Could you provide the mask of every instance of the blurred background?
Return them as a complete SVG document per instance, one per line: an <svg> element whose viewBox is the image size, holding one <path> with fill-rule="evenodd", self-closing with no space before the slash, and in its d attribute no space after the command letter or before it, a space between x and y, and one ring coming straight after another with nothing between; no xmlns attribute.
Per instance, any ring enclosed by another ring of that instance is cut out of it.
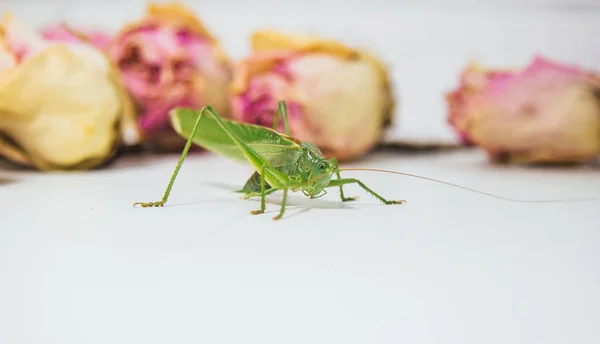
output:
<svg viewBox="0 0 600 344"><path fill-rule="evenodd" d="M253 30L267 28L296 32L311 32L370 48L390 66L398 103L396 124L387 134L387 142L449 144L457 142L457 138L446 123L446 106L443 94L457 84L460 71L469 61L476 60L488 67L519 67L527 63L537 54L590 69L600 69L600 45L597 40L600 29L600 2L596 0L526 0L448 1L442 0L402 1L380 0L311 0L295 1L255 0L250 2L238 0L206 1L188 0L183 2L192 8L220 40L227 52L236 60L245 56L249 53L249 36ZM143 17L146 1L139 0L118 1L58 0L38 1L2 0L0 9L11 11L23 21L36 27L65 20L75 26L116 31L125 23Z"/></svg>

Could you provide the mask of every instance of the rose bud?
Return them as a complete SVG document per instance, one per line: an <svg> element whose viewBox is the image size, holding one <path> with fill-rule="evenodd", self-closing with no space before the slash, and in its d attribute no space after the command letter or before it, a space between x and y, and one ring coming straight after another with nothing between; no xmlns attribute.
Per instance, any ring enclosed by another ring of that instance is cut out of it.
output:
<svg viewBox="0 0 600 344"><path fill-rule="evenodd" d="M23 25L7 13L0 24L0 155L17 164L44 170L73 169L87 169L96 167L106 162L112 157L121 143L133 145L139 140L133 104L124 88L119 85L118 72L111 64L106 54L86 42L59 43L46 41L39 34Z"/></svg>
<svg viewBox="0 0 600 344"><path fill-rule="evenodd" d="M463 114L456 116L453 122L457 130L464 133L469 140L486 151L492 161L514 163L579 163L594 159L600 152L600 79L594 75L576 67L563 65L545 58L538 56L521 71L499 77L483 78L483 85L477 91L467 95Z"/></svg>
<svg viewBox="0 0 600 344"><path fill-rule="evenodd" d="M223 51L218 41L193 14L190 10L177 3L171 4L149 4L145 18L125 26L113 40L109 49L110 55L122 72L125 85L137 104L139 111L139 124L145 142L155 150L166 151L180 150L186 141L174 132L170 124L169 111L176 107L190 107L199 109L210 103L221 116L229 117L229 106L228 89L233 66L229 58Z"/></svg>
<svg viewBox="0 0 600 344"><path fill-rule="evenodd" d="M311 36L291 35L268 31L258 31L251 36L252 55L239 63L232 85L232 109L234 118L243 122L272 127L279 101L286 100L289 125L292 136L317 145L327 157L335 157L339 160L348 160L360 157L380 142L384 128L391 123L394 106L390 84L386 70L382 63L366 51L347 47L338 42ZM279 131L283 132L283 123L279 120Z"/></svg>

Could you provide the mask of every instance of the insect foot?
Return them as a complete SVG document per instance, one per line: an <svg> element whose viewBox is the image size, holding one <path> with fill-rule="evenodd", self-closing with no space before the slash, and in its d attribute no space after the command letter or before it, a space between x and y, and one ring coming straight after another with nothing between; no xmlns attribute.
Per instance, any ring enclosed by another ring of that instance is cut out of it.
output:
<svg viewBox="0 0 600 344"><path fill-rule="evenodd" d="M354 201L359 199L359 197L345 197L347 198L343 198L342 201L345 202Z"/></svg>
<svg viewBox="0 0 600 344"><path fill-rule="evenodd" d="M255 215L263 214L264 212L264 210L253 210L255 211L251 211L250 214Z"/></svg>
<svg viewBox="0 0 600 344"><path fill-rule="evenodd" d="M132 205L135 207L138 205L141 205L141 207L163 207L165 203L165 201L160 201L156 202L136 202Z"/></svg>
<svg viewBox="0 0 600 344"><path fill-rule="evenodd" d="M387 201L384 203L388 205L393 204L402 204L408 202L405 200L394 200L390 201Z"/></svg>

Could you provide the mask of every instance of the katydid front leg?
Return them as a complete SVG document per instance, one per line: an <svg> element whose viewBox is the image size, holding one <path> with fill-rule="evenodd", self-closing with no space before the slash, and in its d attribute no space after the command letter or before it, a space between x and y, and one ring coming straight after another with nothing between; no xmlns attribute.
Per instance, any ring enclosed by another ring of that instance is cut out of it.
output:
<svg viewBox="0 0 600 344"><path fill-rule="evenodd" d="M359 180L354 178L345 178L343 179L331 180L327 187L334 187L338 186L341 188L342 185L345 185L355 183L357 184L367 192L385 204L401 204L407 202L404 200L387 200L369 188L363 183Z"/></svg>
<svg viewBox="0 0 600 344"><path fill-rule="evenodd" d="M359 198L357 197L345 197L344 195L343 188L342 184L339 185L340 195L342 202L353 201L357 200ZM341 176L339 171L336 171L336 173L338 180L342 180Z"/></svg>

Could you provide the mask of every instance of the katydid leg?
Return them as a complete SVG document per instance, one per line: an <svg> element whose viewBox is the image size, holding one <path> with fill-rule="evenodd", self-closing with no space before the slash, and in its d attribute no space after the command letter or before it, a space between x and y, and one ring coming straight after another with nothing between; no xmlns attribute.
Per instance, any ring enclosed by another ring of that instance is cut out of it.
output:
<svg viewBox="0 0 600 344"><path fill-rule="evenodd" d="M283 189L283 193L282 202L279 214L272 219L277 220L278 220L282 218L285 212L286 204L287 206L288 190L288 185L286 184Z"/></svg>
<svg viewBox="0 0 600 344"><path fill-rule="evenodd" d="M212 116L223 130L232 140L244 154L246 157L256 169L260 169L264 166L266 167L265 172L269 172L273 178L277 180L278 183L284 184L288 182L287 176L277 170L263 157L253 149L247 145L244 141L229 129L213 108L210 105L206 107L206 111ZM202 116L203 112L199 115Z"/></svg>
<svg viewBox="0 0 600 344"><path fill-rule="evenodd" d="M284 101L280 101L278 104L278 108L275 115L273 123L273 130L277 130L278 122L279 124L279 117L281 117L283 121L284 125L285 134L288 136L292 136L289 128L286 105Z"/></svg>
<svg viewBox="0 0 600 344"><path fill-rule="evenodd" d="M265 166L263 166L263 167L260 174L261 196L261 206L259 210L251 211L251 215L255 215L264 213L266 207L265 200L266 195L265 184Z"/></svg>
<svg viewBox="0 0 600 344"><path fill-rule="evenodd" d="M252 215L264 214L266 208L266 195L271 193L277 190L277 189L266 190L265 187L266 184L265 179L265 171L270 167L263 167L260 174L261 176L260 180L261 186L261 206L259 210L250 211ZM277 220L282 218L285 212L287 202L288 190L288 185L287 182L283 188L283 195L282 202L279 214L272 219Z"/></svg>
<svg viewBox="0 0 600 344"><path fill-rule="evenodd" d="M386 204L401 204L407 202L404 200L387 200L366 186L364 183L357 179L353 178L345 178L343 179L331 180L327 187L336 187L344 185L356 183L367 192L382 202Z"/></svg>
<svg viewBox="0 0 600 344"><path fill-rule="evenodd" d="M249 160L262 166L269 164L267 160L247 145L245 142L229 129L216 112L209 104L200 110L198 117L177 165L170 180L162 200L157 202L135 202L133 206L140 205L143 207L160 207L165 205L177 175L185 158L187 155L200 124L202 118L205 113L207 113L212 116L221 128L244 153ZM273 168L268 168L273 178L282 183L287 183L287 177L280 172Z"/></svg>
<svg viewBox="0 0 600 344"><path fill-rule="evenodd" d="M342 201L344 202L357 200L359 198L357 197L345 197L342 184L339 185L340 196ZM338 170L336 173L338 180L342 180L342 179Z"/></svg>
<svg viewBox="0 0 600 344"><path fill-rule="evenodd" d="M203 108L200 115L197 120L194 126L191 134L187 141L183 151L178 162L169 182L165 192L161 201L155 202L135 202L133 206L140 205L143 207L162 207L166 202L170 194L173 185L177 175L185 159L192 144L194 138L199 127L200 121L202 117Z"/></svg>

